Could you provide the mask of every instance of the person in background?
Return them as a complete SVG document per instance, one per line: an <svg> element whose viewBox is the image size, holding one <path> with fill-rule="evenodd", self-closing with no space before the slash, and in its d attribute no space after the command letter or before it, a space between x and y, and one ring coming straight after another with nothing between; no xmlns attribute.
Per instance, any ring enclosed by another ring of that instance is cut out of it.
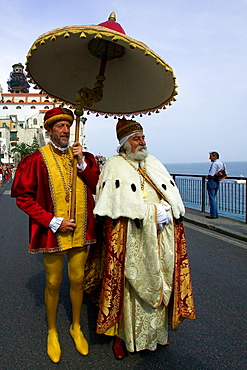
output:
<svg viewBox="0 0 247 370"><path fill-rule="evenodd" d="M118 154L108 159L103 167L97 187L95 213L103 230L102 254L104 259L104 273L97 326L97 333L114 336L113 349L116 359L122 359L127 353L146 349L155 350L158 344L168 345L168 305L176 302L176 307L173 311L172 325L174 329L182 319L181 315L191 319L195 318L194 308L185 238L183 230L183 218L185 211L178 189L174 181L160 161L154 157L148 154L145 137L140 123L130 120L120 119L117 124L116 131L120 145ZM182 293L178 288L177 284L183 274L183 281Z"/></svg>
<svg viewBox="0 0 247 370"><path fill-rule="evenodd" d="M214 151L209 153L209 159L211 163L207 177L207 189L209 200L210 211L210 215L205 216L206 218L213 219L217 219L218 217L218 212L217 201L216 197L219 187L219 181L216 177L215 174L219 171L225 168L225 166L222 161L219 160L219 153Z"/></svg>
<svg viewBox="0 0 247 370"><path fill-rule="evenodd" d="M48 326L47 347L47 354L55 364L60 361L61 351L56 324L56 318L59 296L60 285L62 280L63 260L66 254L68 261L68 272L70 283L70 295L72 306L72 323L70 327L70 334L79 353L83 355L88 355L88 344L80 328L80 324L83 293L84 267L87 255L88 246L96 242L95 238L94 217L93 213L94 203L93 194L95 192L99 174L99 170L93 155L89 153L82 153L82 146L78 141L69 147L70 128L74 119L73 113L69 109L54 108L46 112L44 119L44 126L50 137L50 143L22 159L15 174L11 195L16 198L17 206L29 215L30 225L30 237L29 252L34 253L42 252L46 274L45 300ZM77 161L76 192L76 213L75 220L70 219L72 180L72 170L74 157Z"/></svg>
<svg viewBox="0 0 247 370"><path fill-rule="evenodd" d="M11 178L11 170L12 172L11 167L12 166L8 165L6 167L5 174L5 178L7 182L9 182Z"/></svg>
<svg viewBox="0 0 247 370"><path fill-rule="evenodd" d="M1 164L0 165L0 188L2 186L3 178L3 168Z"/></svg>

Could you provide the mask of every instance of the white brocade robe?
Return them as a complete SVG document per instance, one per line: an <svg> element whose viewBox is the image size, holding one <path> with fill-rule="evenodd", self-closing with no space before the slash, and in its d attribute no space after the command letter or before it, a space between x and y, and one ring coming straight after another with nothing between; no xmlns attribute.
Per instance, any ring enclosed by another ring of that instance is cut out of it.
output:
<svg viewBox="0 0 247 370"><path fill-rule="evenodd" d="M158 344L166 344L168 339L168 324L167 305L169 301L173 285L174 255L174 229L172 223L166 226L162 232L159 232L159 239L157 236L157 212L154 204L160 202L167 205L164 201L159 199L157 192L153 189L151 185L145 181L145 189L148 193L148 197L145 200L145 216L141 224L141 229L137 228L134 220L129 220L126 247L125 274L125 282L123 312L123 317L118 336L124 340L128 351L132 352L136 350L139 351L144 349L155 350Z"/></svg>

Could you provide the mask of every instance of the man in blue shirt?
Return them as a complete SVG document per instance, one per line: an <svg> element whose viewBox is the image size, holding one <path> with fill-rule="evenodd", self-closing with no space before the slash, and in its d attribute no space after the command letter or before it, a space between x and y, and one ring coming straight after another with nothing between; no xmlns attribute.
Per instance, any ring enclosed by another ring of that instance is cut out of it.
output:
<svg viewBox="0 0 247 370"><path fill-rule="evenodd" d="M206 216L206 218L214 219L218 218L218 213L216 197L219 187L219 181L215 176L216 173L221 170L225 168L223 162L219 160L219 155L217 152L213 151L213 152L209 153L209 158L212 162L210 166L208 176L206 177L208 181L207 182L207 189L209 198L210 212L210 216Z"/></svg>

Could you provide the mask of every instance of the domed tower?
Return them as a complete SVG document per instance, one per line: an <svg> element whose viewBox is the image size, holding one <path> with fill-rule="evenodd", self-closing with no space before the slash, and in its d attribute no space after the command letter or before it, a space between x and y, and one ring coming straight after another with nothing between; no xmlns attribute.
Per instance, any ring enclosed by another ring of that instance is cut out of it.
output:
<svg viewBox="0 0 247 370"><path fill-rule="evenodd" d="M13 70L10 74L10 77L8 81L7 80L8 86L8 91L11 93L27 93L29 92L29 88L30 86L25 75L23 71L24 67L21 63L17 63L12 66Z"/></svg>

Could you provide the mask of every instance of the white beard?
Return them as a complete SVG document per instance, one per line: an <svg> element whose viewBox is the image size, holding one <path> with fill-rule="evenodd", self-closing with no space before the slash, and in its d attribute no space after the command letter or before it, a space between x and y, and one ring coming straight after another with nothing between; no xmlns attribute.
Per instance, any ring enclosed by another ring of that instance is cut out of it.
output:
<svg viewBox="0 0 247 370"><path fill-rule="evenodd" d="M139 145L136 149L134 153L132 152L131 151L131 147L129 143L127 141L124 145L124 146L126 157L132 160L139 161L144 161L147 157L149 153L148 154L147 148L148 147Z"/></svg>
<svg viewBox="0 0 247 370"><path fill-rule="evenodd" d="M147 157L149 153L148 152L144 147L141 151L138 151L139 146L138 148L137 146L137 149L135 153L131 153L126 155L127 157L128 158L129 158L136 161L144 161Z"/></svg>

